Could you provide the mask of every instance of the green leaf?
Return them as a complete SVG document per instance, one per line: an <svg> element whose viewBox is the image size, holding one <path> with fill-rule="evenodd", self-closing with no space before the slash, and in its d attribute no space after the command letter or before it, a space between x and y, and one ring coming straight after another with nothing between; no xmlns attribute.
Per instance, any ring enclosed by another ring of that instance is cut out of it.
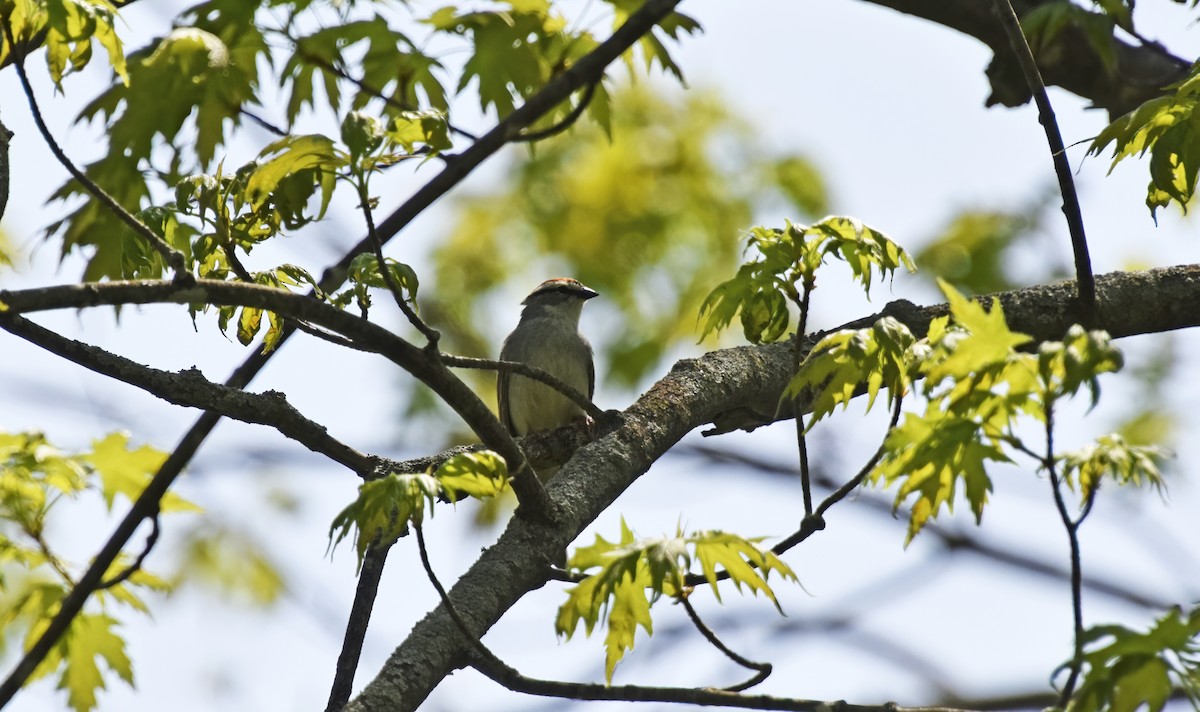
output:
<svg viewBox="0 0 1200 712"><path fill-rule="evenodd" d="M1096 406L1100 393L1098 376L1104 373L1117 372L1123 367L1123 357L1105 331L1087 331L1078 325L1072 325L1062 342L1045 342L1038 349L1038 369L1045 393L1043 398L1050 400L1067 395L1074 395L1085 384L1089 389L1092 407Z"/></svg>
<svg viewBox="0 0 1200 712"><path fill-rule="evenodd" d="M146 444L134 449L129 448L129 433L116 432L92 443L92 453L82 455L81 460L91 465L99 476L101 484L101 493L110 512L116 495L123 495L131 502L137 499L167 457L166 453L155 449ZM176 494L168 492L161 501L160 506L163 512L178 511L200 511L197 506Z"/></svg>
<svg viewBox="0 0 1200 712"><path fill-rule="evenodd" d="M463 495L478 498L484 498L498 495L506 488L509 480L506 462L496 453L490 450L457 454L439 466L433 474L452 501Z"/></svg>
<svg viewBox="0 0 1200 712"><path fill-rule="evenodd" d="M122 44L113 29L117 10L108 0L46 0L45 5L45 42L49 72L57 88L62 91L62 80L67 73L81 70L90 62L92 39L98 41L107 51L114 74L128 86L129 81ZM26 18L40 16L39 10L32 10L27 3L16 3L17 8L24 6L24 12L13 13ZM13 34L20 37L22 27Z"/></svg>
<svg viewBox="0 0 1200 712"><path fill-rule="evenodd" d="M349 112L343 121L341 127L341 139L349 151L351 158L360 159L382 145L385 134L383 124L379 119L360 111Z"/></svg>
<svg viewBox="0 0 1200 712"><path fill-rule="evenodd" d="M448 133L448 126L445 114L440 111L405 111L394 116L388 125L386 135L389 140L400 147L408 154L413 154L420 149L428 150L433 155L452 146Z"/></svg>
<svg viewBox="0 0 1200 712"><path fill-rule="evenodd" d="M345 154L334 147L332 140L322 135L288 136L271 144L260 153L260 162L250 175L245 188L245 199L256 209L261 207L286 178L303 172L312 171L318 174L333 173L346 164L347 158ZM328 203L333 184L322 183L323 193L323 205Z"/></svg>
<svg viewBox="0 0 1200 712"><path fill-rule="evenodd" d="M807 393L811 405L812 421L809 427L829 414L839 405L847 407L850 401L862 388L868 395L867 411L872 407L881 387L889 389L889 403L894 403L907 389L914 362L913 349L916 340L906 326L892 317L884 317L867 329L840 331L825 336L811 351L784 391L782 399L793 399Z"/></svg>
<svg viewBox="0 0 1200 712"><path fill-rule="evenodd" d="M861 284L869 297L873 274L877 271L881 276L890 278L898 268L903 267L911 273L916 271L916 267L906 251L881 232L850 217L832 216L819 221L806 230L806 234L821 233L828 239L822 247L823 253L835 256L845 261L851 269L855 279Z"/></svg>
<svg viewBox="0 0 1200 712"><path fill-rule="evenodd" d="M1084 675L1067 708L1071 712L1133 712L1144 706L1149 712L1161 712L1175 688L1182 688L1194 704L1200 701L1200 607L1186 613L1176 608L1157 620L1150 630L1141 632L1117 625L1094 626L1085 632Z"/></svg>
<svg viewBox="0 0 1200 712"><path fill-rule="evenodd" d="M1086 500L1106 475L1123 485L1130 484L1137 486L1149 483L1161 492L1165 485L1158 465L1168 455L1162 448L1151 446L1131 446L1119 434L1110 434L1098 438L1095 442L1077 450L1062 453L1056 458L1061 464L1061 476L1073 490L1077 487Z"/></svg>
<svg viewBox="0 0 1200 712"><path fill-rule="evenodd" d="M1174 92L1150 100L1110 124L1092 142L1088 150L1089 154L1099 155L1109 144L1113 144L1113 158L1110 171L1121 161L1131 156L1143 156L1149 151L1151 180L1147 195L1147 203L1153 217L1158 209L1175 200L1185 212L1196 188L1197 174L1200 168L1200 63L1193 64L1185 78L1170 87Z"/></svg>
<svg viewBox="0 0 1200 712"><path fill-rule="evenodd" d="M1015 348L1033 340L1031 336L1009 330L999 300L993 298L990 312L977 301L968 299L943 280L939 280L939 285L948 300L953 320L964 332L960 338L954 339L953 346L945 358L932 364L927 371L927 383L932 387L947 378L961 379L993 368L1008 362Z"/></svg>
<svg viewBox="0 0 1200 712"><path fill-rule="evenodd" d="M978 523L993 485L986 471L986 462L1011 462L1008 457L985 431L984 424L974 419L947 414L931 401L924 416L907 413L899 425L890 431L885 441L885 454L869 476L870 480L887 484L900 483L895 502L896 509L911 495L917 495L912 505L906 543L910 542L929 520L937 516L944 504L952 512L960 482Z"/></svg>
<svg viewBox="0 0 1200 712"><path fill-rule="evenodd" d="M610 683L616 666L627 652L634 647L636 630L640 625L649 635L654 631L649 608L664 594L673 597L688 595L684 580L694 560L698 560L715 596L720 600L717 576L719 567L727 571L739 592L744 585L755 594L761 592L778 607L778 602L766 579L773 571L790 580L796 580L794 572L775 555L756 545L762 539L749 539L719 531L700 532L686 536L679 530L674 537L638 540L622 518L620 541L612 543L598 535L592 545L578 548L568 562L569 568L580 572L595 568L600 569L567 591L567 600L560 606L556 619L556 632L569 639L582 621L589 636L599 622L605 622L606 681Z"/></svg>
<svg viewBox="0 0 1200 712"><path fill-rule="evenodd" d="M360 569L368 546L377 541L384 547L394 542L406 531L409 521L423 522L426 502L432 508L440 491L437 480L429 474L391 474L360 484L358 497L334 518L329 533L331 552L352 530L356 532L356 552Z"/></svg>
<svg viewBox="0 0 1200 712"><path fill-rule="evenodd" d="M357 532L356 549L360 568L367 547L377 539L384 545L392 543L406 531L409 522L422 523L427 504L431 512L438 497L444 495L452 500L464 495L480 498L493 496L504 490L508 480L506 464L500 456L490 450L459 454L449 459L431 474L392 474L361 484L357 499L335 517L329 532L331 550L353 531Z"/></svg>
<svg viewBox="0 0 1200 712"><path fill-rule="evenodd" d="M364 252L353 259L348 271L348 279L354 284L350 291L354 293L363 308L370 306L365 287L387 289L388 285L384 278L376 255ZM393 282L401 291L406 301L417 311L416 295L419 288L419 278L412 268L391 258L385 258L385 263Z"/></svg>
<svg viewBox="0 0 1200 712"><path fill-rule="evenodd" d="M82 613L76 617L61 641L55 646L63 664L58 680L58 688L67 690L69 706L77 712L86 712L97 707L96 691L106 689L103 674L97 662L97 658L103 661L108 669L117 674L123 681L132 686L133 678L131 663L125 649L125 641L114 630L118 624L116 620L106 615Z"/></svg>
<svg viewBox="0 0 1200 712"><path fill-rule="evenodd" d="M718 531L698 532L688 537L687 542L694 546L696 556L715 596L720 600L717 573L718 566L727 571L739 593L744 584L753 594L762 593L783 613L779 603L767 580L772 571L792 581L797 581L796 573L775 554L758 546L762 538L747 539L734 534Z"/></svg>

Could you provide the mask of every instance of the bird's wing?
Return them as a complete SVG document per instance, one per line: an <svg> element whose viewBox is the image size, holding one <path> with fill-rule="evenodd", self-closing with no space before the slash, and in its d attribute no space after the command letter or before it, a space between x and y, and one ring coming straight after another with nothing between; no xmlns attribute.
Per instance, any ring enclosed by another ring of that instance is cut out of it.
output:
<svg viewBox="0 0 1200 712"><path fill-rule="evenodd" d="M593 350L590 344L585 341L587 357L588 384L587 395L589 400L593 400L595 385L595 371Z"/></svg>
<svg viewBox="0 0 1200 712"><path fill-rule="evenodd" d="M509 411L508 394L510 377L508 372L500 371L497 375L497 386L498 416L500 420L509 433L515 435L515 427Z"/></svg>

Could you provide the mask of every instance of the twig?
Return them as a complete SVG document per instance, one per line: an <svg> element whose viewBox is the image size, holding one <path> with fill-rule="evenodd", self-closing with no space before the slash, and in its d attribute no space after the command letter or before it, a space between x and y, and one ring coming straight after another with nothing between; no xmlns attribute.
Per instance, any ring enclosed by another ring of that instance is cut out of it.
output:
<svg viewBox="0 0 1200 712"><path fill-rule="evenodd" d="M805 516L798 530L781 541L771 548L772 554L781 555L805 540L816 532L825 529L824 513L858 487L883 457L886 443L882 442L876 450L855 476L825 498L812 514ZM884 437L885 442L887 436L897 425L901 413L902 399L898 393L893 408L892 417ZM693 586L705 584L708 580L704 575L692 574L685 579L686 585ZM716 574L716 579L720 581L729 578L728 570L722 570Z"/></svg>
<svg viewBox="0 0 1200 712"><path fill-rule="evenodd" d="M280 127L275 125L266 119L242 107L236 107L236 110L267 131L277 136L284 137L288 136L288 132Z"/></svg>
<svg viewBox="0 0 1200 712"><path fill-rule="evenodd" d="M1073 250L1079 300L1086 328L1097 327L1098 312L1095 284L1080 206L1064 144L1041 74L1031 49L1023 33L1019 19L1009 0L994 0L994 5L1038 108L1039 118L1046 135L1063 199L1063 210L1068 226Z"/></svg>
<svg viewBox="0 0 1200 712"><path fill-rule="evenodd" d="M731 660L743 667L757 671L757 674L748 680L740 684L723 688L726 692L740 692L757 685L763 681L771 674L773 667L770 663L760 663L747 659L726 646L702 620L690 602L689 596L685 594L678 599L683 606L693 624L709 642Z"/></svg>
<svg viewBox="0 0 1200 712"><path fill-rule="evenodd" d="M152 524L152 529L146 540L144 547L133 563L118 574L111 578L103 581L96 587L96 591L107 589L123 583L141 569L145 560L157 542L160 535L160 520L157 512L149 518Z"/></svg>
<svg viewBox="0 0 1200 712"><path fill-rule="evenodd" d="M1071 516L1062 492L1062 483L1057 470L1054 452L1054 404L1052 400L1045 405L1046 454L1043 463L1048 472L1056 506L1068 537L1070 552L1071 575L1070 580L1073 618L1074 646L1068 679L1060 693L1059 707L1066 708L1073 694L1083 665L1084 632L1082 608L1082 577L1080 547L1077 530L1091 509L1091 502L1094 498L1095 488L1090 491L1083 511L1077 519Z"/></svg>
<svg viewBox="0 0 1200 712"><path fill-rule="evenodd" d="M13 63L36 125L55 158L89 193L113 212L123 222L155 249L175 274L176 279L186 282L192 279L183 253L172 247L87 176L70 160L54 138L44 120L24 66L24 55L15 55ZM4 30L11 51L16 52L16 47L10 24L4 21Z"/></svg>
<svg viewBox="0 0 1200 712"><path fill-rule="evenodd" d="M287 37L296 45L297 53L306 61L316 65L355 85L362 91L378 99L400 111L413 111L414 107L401 102L351 75L346 71L321 57L312 54L302 49L299 42L289 36ZM472 141L477 141L478 137L452 124L447 120L446 125L451 131ZM439 153L438 157L445 160L450 158Z"/></svg>
<svg viewBox="0 0 1200 712"><path fill-rule="evenodd" d="M801 395L797 394L793 401L793 408L795 415L795 426L798 449L799 464L805 517L811 516L813 512L813 505L811 487L810 467L807 450L806 431L804 420L804 409L801 403ZM806 353L803 348L812 291L815 285L810 278L806 278L802 286L803 294L794 300L799 310L799 324L795 338L794 353L794 369L797 374L803 363ZM793 293L793 297L799 296Z"/></svg>
<svg viewBox="0 0 1200 712"><path fill-rule="evenodd" d="M566 130L577 121L594 97L595 92L600 80L587 85L579 101L561 121L554 125L538 131L524 131L512 140L516 142L535 142L553 136Z"/></svg>
<svg viewBox="0 0 1200 712"><path fill-rule="evenodd" d="M326 712L338 712L344 708L351 694L355 674L360 661L363 644L391 544L382 545L377 542L372 543L365 553L353 603L348 618L342 648L339 655Z"/></svg>
<svg viewBox="0 0 1200 712"><path fill-rule="evenodd" d="M9 153L10 141L14 134L0 121L0 218L2 218L5 212L10 190L10 166Z"/></svg>
<svg viewBox="0 0 1200 712"><path fill-rule="evenodd" d="M543 370L522 362L494 360L460 356L442 353L441 359L447 365L452 367L495 371L518 374L545 384L556 390L576 404L595 420L599 421L606 416L605 412L597 406L579 390Z"/></svg>
<svg viewBox="0 0 1200 712"><path fill-rule="evenodd" d="M383 252L383 243L376 230L365 179L360 175L358 187L360 204L368 230L368 235L372 242L377 263L384 282L398 307L408 320L427 340L426 351L432 355L437 354L437 347L441 334L424 322L404 297L403 293L395 281L387 265Z"/></svg>

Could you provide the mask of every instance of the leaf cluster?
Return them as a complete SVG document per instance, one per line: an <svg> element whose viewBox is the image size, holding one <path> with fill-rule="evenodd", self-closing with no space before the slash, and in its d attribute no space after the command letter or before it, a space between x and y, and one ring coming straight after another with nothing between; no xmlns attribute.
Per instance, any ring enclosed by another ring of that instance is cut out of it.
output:
<svg viewBox="0 0 1200 712"><path fill-rule="evenodd" d="M715 287L701 305L702 338L712 332L723 330L736 318L740 319L745 337L753 343L776 341L784 335L790 322L789 304L802 305L802 293L808 293L815 287L817 270L831 257L845 262L850 268L854 279L868 294L875 274L889 278L901 265L912 272L916 269L906 251L882 233L852 218L834 216L825 218L808 227L787 221L784 228L755 227L751 231L746 250L755 254L739 268L737 276Z"/></svg>
<svg viewBox="0 0 1200 712"><path fill-rule="evenodd" d="M718 568L727 573L740 593L743 586L756 595L761 592L779 608L777 599L767 580L772 571L787 579L796 580L794 572L775 554L758 546L762 538L747 539L734 534L718 531L704 531L686 535L678 529L674 537L638 540L622 518L620 539L612 543L597 534L594 544L577 549L568 562L569 569L580 572L598 569L567 591L567 600L559 609L556 621L556 631L569 639L582 621L588 636L599 622L605 624L606 679L610 684L616 665L634 645L637 628L642 627L648 635L654 632L649 608L664 595L678 599L692 593L685 581L695 561L719 602Z"/></svg>
<svg viewBox="0 0 1200 712"><path fill-rule="evenodd" d="M506 462L492 450L458 454L424 473L390 473L361 484L357 498L334 518L329 533L330 551L354 531L358 564L360 568L369 545L389 546L407 531L410 522L423 523L427 505L432 517L434 505L441 497L453 502L464 496L481 499L496 496L505 490L509 480Z"/></svg>
<svg viewBox="0 0 1200 712"><path fill-rule="evenodd" d="M1110 172L1121 161L1132 156L1142 157L1149 153L1150 182L1147 192L1146 203L1152 214L1174 201L1185 211L1196 190L1197 173L1200 169L1200 61L1192 65L1185 78L1170 86L1165 95L1148 101L1110 124L1093 140L1088 150L1088 154L1099 155L1111 144L1114 148Z"/></svg>
<svg viewBox="0 0 1200 712"><path fill-rule="evenodd" d="M60 502L77 500L84 492L96 491L110 512L118 495L132 500L139 496L165 458L165 454L146 446L131 449L128 436L117 432L93 443L90 450L72 455L55 448L41 433L0 433L0 544L0 627L7 639L23 630L22 643L27 650L38 638L75 582L74 568L50 546L51 514ZM120 623L110 609L114 602L148 615L149 611L142 597L147 592L166 592L170 587L165 580L139 567L124 580L99 590L90 609L81 613L39 666L32 679L57 674L59 688L67 691L69 707L79 712L95 708L97 690L106 688L98 659L127 683L133 684L132 668L119 629ZM196 511L198 507L170 492L161 502L162 513ZM131 557L123 553L114 562L104 580L110 580L133 564Z"/></svg>

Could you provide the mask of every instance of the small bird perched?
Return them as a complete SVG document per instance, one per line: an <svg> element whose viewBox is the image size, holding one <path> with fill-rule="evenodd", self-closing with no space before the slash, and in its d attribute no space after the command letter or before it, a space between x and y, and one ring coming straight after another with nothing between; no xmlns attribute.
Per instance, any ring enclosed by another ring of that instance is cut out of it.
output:
<svg viewBox="0 0 1200 712"><path fill-rule="evenodd" d="M544 281L522 303L524 307L517 327L505 340L500 353L500 360L521 362L540 369L570 385L591 398L594 392L594 368L592 347L577 329L584 302L598 296L597 292L570 278L557 278ZM585 411L568 398L549 386L518 375L501 372L498 377L499 418L513 436L555 429L586 417ZM557 472L556 468L542 468L538 475L547 480Z"/></svg>

